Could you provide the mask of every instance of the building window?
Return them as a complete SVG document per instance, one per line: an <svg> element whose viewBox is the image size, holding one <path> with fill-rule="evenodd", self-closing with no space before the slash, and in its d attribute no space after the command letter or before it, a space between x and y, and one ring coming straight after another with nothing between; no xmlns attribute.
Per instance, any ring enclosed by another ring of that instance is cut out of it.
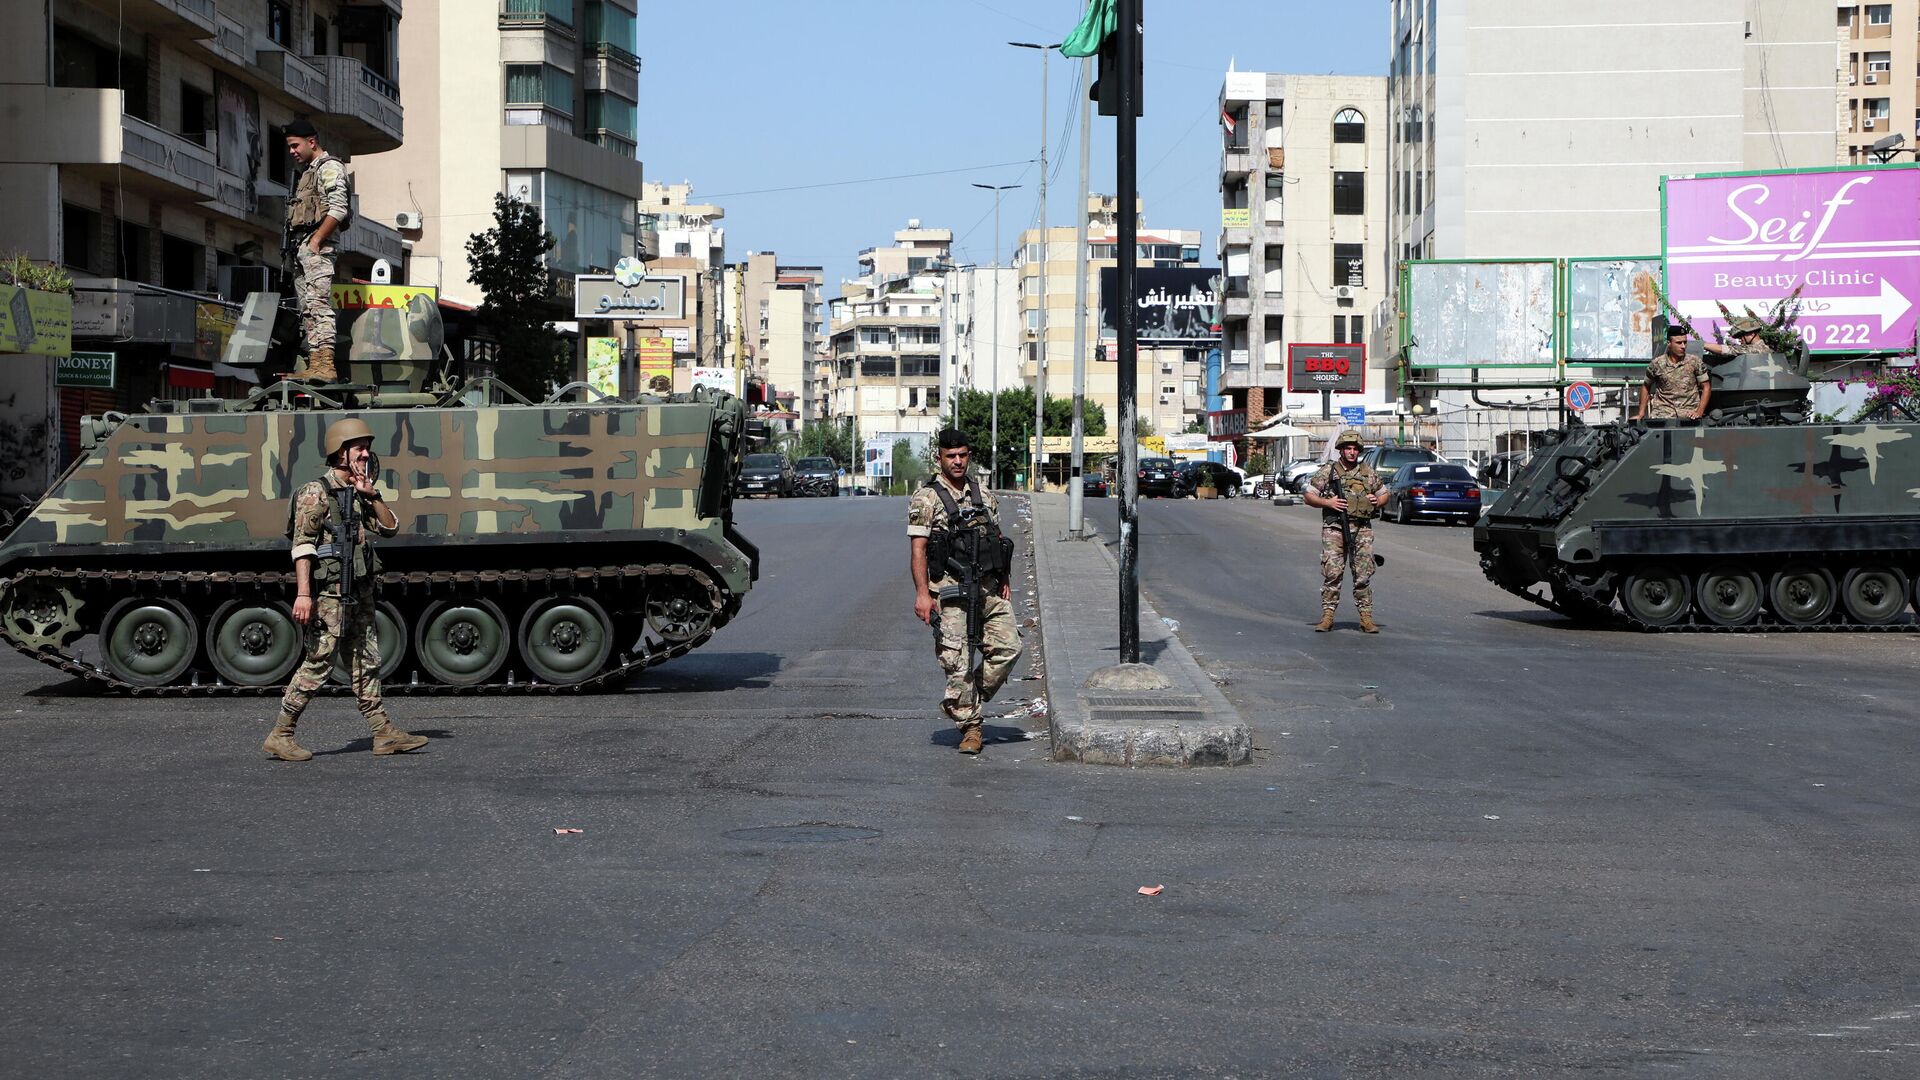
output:
<svg viewBox="0 0 1920 1080"><path fill-rule="evenodd" d="M1865 54L1866 68L1867 72L1879 73L1890 72L1891 66L1891 52L1870 52Z"/></svg>
<svg viewBox="0 0 1920 1080"><path fill-rule="evenodd" d="M1364 268L1363 245L1355 244L1335 243L1333 247L1333 280L1335 285L1358 286L1364 285Z"/></svg>
<svg viewBox="0 0 1920 1080"><path fill-rule="evenodd" d="M268 181L286 186L290 181L288 156L285 150L285 129L279 126L269 126L267 130L267 145L268 151L265 155Z"/></svg>
<svg viewBox="0 0 1920 1080"><path fill-rule="evenodd" d="M573 111L573 76L553 65L537 64L505 64L506 86L506 100L508 105L543 105L571 116Z"/></svg>
<svg viewBox="0 0 1920 1080"><path fill-rule="evenodd" d="M122 221L118 223L118 276L138 281L151 283L151 229Z"/></svg>
<svg viewBox="0 0 1920 1080"><path fill-rule="evenodd" d="M1333 122L1333 142L1337 144L1344 143L1365 143L1365 123L1362 114L1356 109L1344 108L1335 115Z"/></svg>
<svg viewBox="0 0 1920 1080"><path fill-rule="evenodd" d="M634 140L636 125L636 107L633 103L615 95L601 92L589 92L586 96L586 127L590 130L603 130L629 140Z"/></svg>
<svg viewBox="0 0 1920 1080"><path fill-rule="evenodd" d="M180 85L180 133L196 141L201 141L205 133L213 128L213 95L183 81Z"/></svg>
<svg viewBox="0 0 1920 1080"><path fill-rule="evenodd" d="M189 292L205 291L205 249L203 245L162 233L161 255L162 259L160 284L165 288Z"/></svg>
<svg viewBox="0 0 1920 1080"><path fill-rule="evenodd" d="M1865 114L1869 119L1878 120L1884 120L1888 118L1890 113L1890 98L1873 98L1864 100Z"/></svg>
<svg viewBox="0 0 1920 1080"><path fill-rule="evenodd" d="M1868 25L1890 25L1892 20L1892 4L1870 4L1866 5L1867 21Z"/></svg>
<svg viewBox="0 0 1920 1080"><path fill-rule="evenodd" d="M630 52L637 44L636 16L602 0L587 0L584 10L584 37L589 44L608 43Z"/></svg>
<svg viewBox="0 0 1920 1080"><path fill-rule="evenodd" d="M574 25L574 0L504 0L503 14L508 17L508 21L537 21L544 18L569 27Z"/></svg>
<svg viewBox="0 0 1920 1080"><path fill-rule="evenodd" d="M279 0L269 0L267 7L268 35L271 40L285 49L293 49L293 17L290 5Z"/></svg>
<svg viewBox="0 0 1920 1080"><path fill-rule="evenodd" d="M62 258L66 266L90 275L100 274L103 268L99 264L102 217L99 213L73 204L63 204L62 227Z"/></svg>
<svg viewBox="0 0 1920 1080"><path fill-rule="evenodd" d="M313 20L311 55L317 56L328 55L329 28L327 20L322 16L316 15Z"/></svg>
<svg viewBox="0 0 1920 1080"><path fill-rule="evenodd" d="M1364 173L1356 172L1335 171L1333 175L1333 213L1337 215L1358 215L1365 213Z"/></svg>
<svg viewBox="0 0 1920 1080"><path fill-rule="evenodd" d="M862 358L860 369L860 374L864 377L895 377L895 360L891 357L885 357L873 358Z"/></svg>

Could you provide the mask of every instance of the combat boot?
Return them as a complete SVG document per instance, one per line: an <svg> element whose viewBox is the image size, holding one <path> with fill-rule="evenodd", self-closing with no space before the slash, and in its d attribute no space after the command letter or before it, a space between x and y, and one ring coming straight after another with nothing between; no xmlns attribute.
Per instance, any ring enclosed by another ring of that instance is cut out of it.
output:
<svg viewBox="0 0 1920 1080"><path fill-rule="evenodd" d="M980 754L983 748L983 738L982 729L978 724L965 729L958 746L959 752L966 754Z"/></svg>
<svg viewBox="0 0 1920 1080"><path fill-rule="evenodd" d="M1372 634L1376 634L1380 631L1373 619L1371 612L1363 612L1359 614L1359 628L1363 633Z"/></svg>
<svg viewBox="0 0 1920 1080"><path fill-rule="evenodd" d="M382 756L407 752L426 745L429 740L423 736L410 734L396 727L389 720L383 722L373 730L373 754Z"/></svg>
<svg viewBox="0 0 1920 1080"><path fill-rule="evenodd" d="M302 378L309 383L333 383L338 381L334 360L334 348L330 344L313 347L310 353L306 370Z"/></svg>
<svg viewBox="0 0 1920 1080"><path fill-rule="evenodd" d="M261 750L270 756L284 761L299 762L310 760L313 756L311 752L298 745L294 738L295 722L282 713L269 736L262 744Z"/></svg>
<svg viewBox="0 0 1920 1080"><path fill-rule="evenodd" d="M1335 610L1331 609L1325 609L1321 619L1314 627L1317 632L1330 632L1334 627Z"/></svg>

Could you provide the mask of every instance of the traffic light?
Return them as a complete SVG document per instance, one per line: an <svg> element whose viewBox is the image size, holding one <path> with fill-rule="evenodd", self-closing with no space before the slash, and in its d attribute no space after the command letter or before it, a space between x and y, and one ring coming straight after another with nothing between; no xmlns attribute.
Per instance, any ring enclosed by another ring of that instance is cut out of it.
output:
<svg viewBox="0 0 1920 1080"><path fill-rule="evenodd" d="M1121 79L1118 53L1119 35L1129 29L1121 25L1105 38L1097 51L1098 65L1096 79L1090 90L1090 98L1097 103L1099 115L1118 116L1120 112ZM1134 116L1143 116L1143 44L1142 17L1132 28L1134 39L1133 96Z"/></svg>

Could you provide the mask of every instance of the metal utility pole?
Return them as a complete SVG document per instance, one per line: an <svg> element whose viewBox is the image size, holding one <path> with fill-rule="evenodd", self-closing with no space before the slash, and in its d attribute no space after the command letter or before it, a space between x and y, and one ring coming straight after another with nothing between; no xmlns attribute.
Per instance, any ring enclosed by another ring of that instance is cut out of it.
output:
<svg viewBox="0 0 1920 1080"><path fill-rule="evenodd" d="M1075 285L1071 449L1068 501L1068 528L1071 536L1083 536L1084 401L1087 354L1087 309L1089 168L1093 105L1088 99L1093 64L1083 59L1079 95L1081 114L1079 145L1078 198L1074 209L1076 225Z"/></svg>
<svg viewBox="0 0 1920 1080"><path fill-rule="evenodd" d="M1116 0L1118 111L1116 118L1117 240L1117 295L1112 302L1117 314L1117 403L1121 490L1119 553L1119 660L1124 664L1140 663L1137 501L1137 341L1135 287L1137 257L1137 130L1135 107L1141 92L1137 71L1142 43L1137 33L1142 18L1142 0Z"/></svg>
<svg viewBox="0 0 1920 1080"><path fill-rule="evenodd" d="M1030 489L1037 492L1045 489L1043 469L1046 385L1048 301L1049 219L1047 196L1048 168L1048 63L1051 51L1059 46L1025 42L1008 42L1010 46L1041 51L1042 56L1041 135L1039 158L1039 228L1041 240L1040 287L1036 354L1034 439L1030 456Z"/></svg>
<svg viewBox="0 0 1920 1080"><path fill-rule="evenodd" d="M998 339L1000 269L998 265L1000 233L1000 207L1002 192L1017 189L1020 185L989 185L975 182L972 186L994 193L994 273L990 352L992 371L991 385L992 389L989 463L990 487L998 481L997 464L997 425L999 384Z"/></svg>

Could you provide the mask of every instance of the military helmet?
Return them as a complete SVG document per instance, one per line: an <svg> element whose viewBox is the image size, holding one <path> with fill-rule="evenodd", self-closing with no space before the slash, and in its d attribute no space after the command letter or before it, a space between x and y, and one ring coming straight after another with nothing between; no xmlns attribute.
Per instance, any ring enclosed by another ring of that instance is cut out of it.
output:
<svg viewBox="0 0 1920 1080"><path fill-rule="evenodd" d="M1365 441L1362 432L1356 428L1349 428L1340 432L1334 443L1335 450L1349 444L1364 447Z"/></svg>
<svg viewBox="0 0 1920 1080"><path fill-rule="evenodd" d="M1740 316L1731 320L1730 329L1735 335L1758 332L1764 325L1760 319L1749 316Z"/></svg>
<svg viewBox="0 0 1920 1080"><path fill-rule="evenodd" d="M362 439L372 440L375 434L364 421L357 418L344 418L329 425L325 433L323 443L325 455L330 459L350 442Z"/></svg>

